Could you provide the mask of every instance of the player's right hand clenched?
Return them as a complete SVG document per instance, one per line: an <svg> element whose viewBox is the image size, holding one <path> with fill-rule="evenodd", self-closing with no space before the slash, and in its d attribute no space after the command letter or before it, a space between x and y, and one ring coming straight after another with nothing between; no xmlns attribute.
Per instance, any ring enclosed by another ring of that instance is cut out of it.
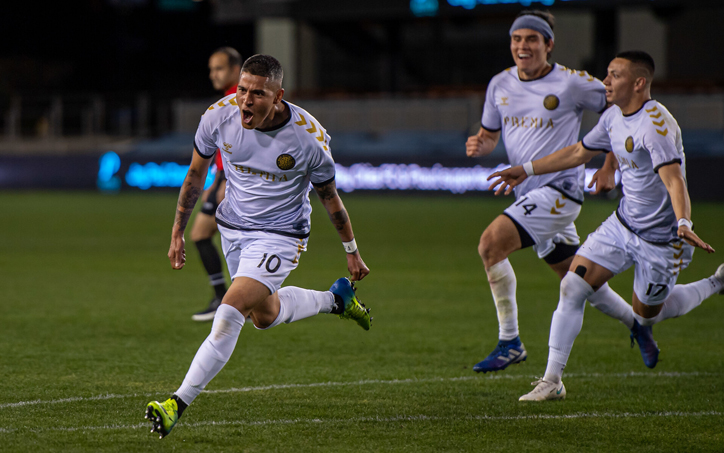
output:
<svg viewBox="0 0 724 453"><path fill-rule="evenodd" d="M478 135L474 135L469 137L466 143L466 155L469 157L478 157L483 155L483 141Z"/></svg>
<svg viewBox="0 0 724 453"><path fill-rule="evenodd" d="M183 232L179 233L173 232L171 242L168 254L169 259L173 269L181 269L184 267L186 259L185 250L185 241L184 237Z"/></svg>

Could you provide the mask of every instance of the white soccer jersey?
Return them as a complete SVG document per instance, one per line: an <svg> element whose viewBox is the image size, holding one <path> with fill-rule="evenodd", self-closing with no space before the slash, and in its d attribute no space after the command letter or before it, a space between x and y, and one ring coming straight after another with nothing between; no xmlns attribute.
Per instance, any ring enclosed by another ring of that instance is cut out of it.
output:
<svg viewBox="0 0 724 453"><path fill-rule="evenodd" d="M576 71L554 63L552 70L543 77L529 81L519 80L517 67L511 67L493 77L487 89L481 124L484 129L493 132L501 131L510 164L515 166L544 157L562 148L575 144L578 140L583 110L602 111L606 105L604 84L584 71ZM549 185L579 203L583 201L584 165L552 174L531 176L515 188L516 199L536 188Z"/></svg>
<svg viewBox="0 0 724 453"><path fill-rule="evenodd" d="M677 221L668 192L658 173L660 167L677 162L681 164L682 174L685 178L685 159L680 128L674 118L663 105L654 100L649 100L635 113L624 116L619 107L613 106L604 113L597 124L584 138L582 142L587 149L596 150L613 151L617 157L622 175L622 182L624 195L616 212L622 224L646 241L656 243L667 243L677 238Z"/></svg>
<svg viewBox="0 0 724 453"><path fill-rule="evenodd" d="M288 121L272 130L248 130L242 127L240 113L233 94L223 98L208 109L202 117L195 138L195 148L203 157L210 158L218 148L222 154L227 179L226 196L217 210L216 216L218 223L228 228L244 230L262 230L301 238L309 236L311 207L309 199L310 183L321 184L331 181L335 176L335 167L329 146L330 137L315 118L298 106L283 101L292 114Z"/></svg>

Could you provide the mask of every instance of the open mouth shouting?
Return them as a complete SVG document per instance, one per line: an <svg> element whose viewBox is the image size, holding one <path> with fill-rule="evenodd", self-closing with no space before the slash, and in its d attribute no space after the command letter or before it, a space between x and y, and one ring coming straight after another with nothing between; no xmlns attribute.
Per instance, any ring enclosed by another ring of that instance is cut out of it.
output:
<svg viewBox="0 0 724 453"><path fill-rule="evenodd" d="M242 122L245 124L250 125L253 119L254 114L249 110L245 109L241 109L242 117Z"/></svg>

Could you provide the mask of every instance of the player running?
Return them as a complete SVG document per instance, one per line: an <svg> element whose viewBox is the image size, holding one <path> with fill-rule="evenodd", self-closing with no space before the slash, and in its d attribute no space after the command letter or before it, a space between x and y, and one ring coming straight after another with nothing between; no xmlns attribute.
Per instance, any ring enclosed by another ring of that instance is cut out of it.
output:
<svg viewBox="0 0 724 453"><path fill-rule="evenodd" d="M221 152L216 152L214 159L217 173L211 186L202 196L203 203L200 211L195 217L191 231L191 239L196 245L204 267L208 275L210 284L214 290L214 294L206 309L192 315L192 320L201 322L213 320L215 313L226 292L226 284L219 253L211 240L218 229L215 218L215 213L219 203L223 200L226 186L226 180ZM218 49L210 56L208 64L209 70L209 77L215 90L223 91L227 96L235 94L242 61L239 52L230 47L223 47Z"/></svg>
<svg viewBox="0 0 724 453"><path fill-rule="evenodd" d="M228 178L227 196L216 212L225 257L233 281L217 311L210 334L199 349L181 386L171 398L162 403L153 400L147 406L146 415L153 423L152 430L164 437L170 432L184 411L229 360L246 319L250 318L256 328L263 330L323 313L338 314L341 318L354 319L365 331L371 327L370 311L358 302L352 282L345 278L338 279L328 291L317 291L281 285L290 272L297 267L302 252L306 250L310 229L311 206L308 195L312 184L342 240L352 281L363 279L369 272L358 251L348 214L336 190L334 165L329 146L330 137L317 120L304 110L283 100L282 67L274 57L256 54L245 61L242 67L236 95L225 97L211 106L202 117L196 134L192 161L180 193L168 256L174 269L182 269L185 263L184 230L202 187L210 160L218 147L222 151Z"/></svg>
<svg viewBox="0 0 724 453"><path fill-rule="evenodd" d="M663 105L651 99L650 89L654 73L654 61L647 53L640 51L620 52L610 64L605 82L607 100L614 105L602 115L598 123L581 141L542 158L493 174L490 178L499 177L490 188L502 182L496 193L509 192L532 176L556 172L581 165L600 153L613 151L622 172L624 195L617 210L590 236L579 250L561 283L559 304L553 316L549 342L549 358L544 378L532 383L537 386L533 391L521 397L520 401L537 401L561 399L567 395L561 377L574 341L582 327L585 300L614 276L634 265L633 311L637 322L646 329L663 320L684 315L724 288L724 265L719 266L714 276L686 285L675 285L679 273L690 264L695 246L714 253L713 247L700 239L692 229L691 210L685 175L685 160L680 129L675 119ZM658 349L653 342L644 357L658 358Z"/></svg>
<svg viewBox="0 0 724 453"><path fill-rule="evenodd" d="M488 86L479 133L467 139L466 150L468 157L484 156L492 152L502 133L511 166L545 156L578 140L583 110L602 112L606 107L605 89L601 81L583 71L576 71L547 61L554 46L554 18L549 12L523 11L518 15L510 29L510 48L515 65L494 77ZM473 368L477 372L497 371L527 359L527 352L519 336L516 295L516 276L508 258L511 253L530 246L563 279L580 243L574 222L580 212L584 190L584 165L579 165L553 174L533 177L514 189L517 201L509 207L486 228L481 237L478 250L483 261L497 311L499 323L499 342L493 351ZM605 284L600 290L589 298L592 305L623 323L630 329L637 329L630 306ZM589 187L596 183L595 193L614 189L615 159L607 158L602 170L596 173ZM636 335L640 345L650 339Z"/></svg>

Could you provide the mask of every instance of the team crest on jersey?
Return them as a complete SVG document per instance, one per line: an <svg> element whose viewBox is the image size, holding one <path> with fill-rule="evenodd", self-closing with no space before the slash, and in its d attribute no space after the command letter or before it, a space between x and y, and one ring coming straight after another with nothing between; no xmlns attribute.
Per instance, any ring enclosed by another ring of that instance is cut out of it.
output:
<svg viewBox="0 0 724 453"><path fill-rule="evenodd" d="M625 148L627 152L632 153L634 149L634 142L632 136L630 136L626 138L625 143Z"/></svg>
<svg viewBox="0 0 724 453"><path fill-rule="evenodd" d="M550 110L554 110L559 106L560 102L558 97L554 95L547 95L544 99L543 104L546 109Z"/></svg>
<svg viewBox="0 0 724 453"><path fill-rule="evenodd" d="M282 170L289 170L293 168L296 163L294 157L289 154L282 154L277 157L276 162L277 166Z"/></svg>

